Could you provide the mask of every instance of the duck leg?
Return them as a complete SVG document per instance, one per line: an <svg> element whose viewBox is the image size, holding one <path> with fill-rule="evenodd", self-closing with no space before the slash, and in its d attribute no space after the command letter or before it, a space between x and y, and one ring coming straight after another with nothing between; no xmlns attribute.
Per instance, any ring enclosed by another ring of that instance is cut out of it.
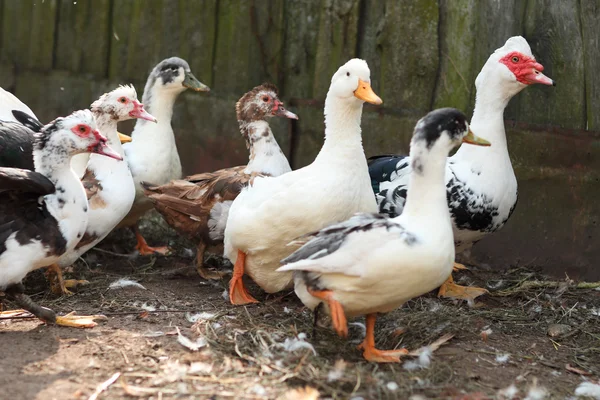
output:
<svg viewBox="0 0 600 400"><path fill-rule="evenodd" d="M238 249L238 256L233 270L233 274L230 283L230 288L229 292L231 304L238 305L242 305L252 303L258 303L258 301L250 295L244 285L242 278L244 274L245 262L246 254Z"/></svg>
<svg viewBox="0 0 600 400"><path fill-rule="evenodd" d="M9 300L13 301L19 306L44 322L54 324L61 326L66 326L80 328L90 328L95 326L98 324L93 320L100 319L107 319L106 317L101 315L85 316L76 316L71 313L64 316L57 316L53 310L43 307L34 302L31 298L24 293L24 288L22 284L9 286L5 292L6 296ZM15 310L12 313L22 312L24 310Z"/></svg>
<svg viewBox="0 0 600 400"><path fill-rule="evenodd" d="M206 244L201 240L197 247L196 264L196 268L199 275L206 280L218 280L228 273L221 271L211 271L204 267L204 253L206 248Z"/></svg>
<svg viewBox="0 0 600 400"><path fill-rule="evenodd" d="M330 311L333 326L338 335L342 337L347 337L348 333L347 320L342 305L338 301L333 298L333 292L329 290L316 290L311 288L307 286L308 293L317 298L322 300L328 304Z"/></svg>
<svg viewBox="0 0 600 400"><path fill-rule="evenodd" d="M363 356L367 361L374 362L400 362L401 356L405 355L409 353L407 349L393 350L379 350L375 348L374 331L375 330L376 314L368 314L366 317L366 335L364 340L357 348L363 350Z"/></svg>
<svg viewBox="0 0 600 400"><path fill-rule="evenodd" d="M451 274L448 279L440 287L438 293L438 297L457 299L465 300L469 302L473 302L476 297L489 293L486 289L482 288L476 287L463 286L455 284ZM467 269L464 265L455 263L453 268L456 270Z"/></svg>
<svg viewBox="0 0 600 400"><path fill-rule="evenodd" d="M80 285L90 284L87 280L76 280L74 279L64 280L61 269L59 265L55 263L47 267L45 275L50 283L51 290L53 294L59 295L70 296L74 294L67 288L74 288Z"/></svg>
<svg viewBox="0 0 600 400"><path fill-rule="evenodd" d="M145 239L140 232L137 223L131 228L136 236L137 243L136 248L140 255L144 256L156 254L163 255L167 255L171 252L170 248L166 246L154 247L150 247L147 243Z"/></svg>

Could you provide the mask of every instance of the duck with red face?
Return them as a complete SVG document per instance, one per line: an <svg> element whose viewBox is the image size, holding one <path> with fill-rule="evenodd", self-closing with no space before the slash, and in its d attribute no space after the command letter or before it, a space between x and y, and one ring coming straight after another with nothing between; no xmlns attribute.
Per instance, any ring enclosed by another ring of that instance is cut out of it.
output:
<svg viewBox="0 0 600 400"><path fill-rule="evenodd" d="M509 156L503 116L504 110L511 98L527 87L536 84L555 86L555 82L543 73L544 67L536 61L527 42L522 36L510 37L503 46L491 54L475 81L476 91L475 109L470 125L474 131L492 143L491 147L461 146L454 156L447 158L446 175L447 198L452 220L457 255L468 250L478 241L502 228L512 214L517 202L517 182ZM380 213L392 217L400 215L403 211L408 190L409 177L412 173L410 156L375 156L369 159L369 170L373 189L376 195ZM462 299L472 302L474 298L487 292L482 288L460 286L453 283L452 277L440 288L439 296ZM465 268L460 264L456 264L457 269Z"/></svg>
<svg viewBox="0 0 600 400"><path fill-rule="evenodd" d="M509 70L513 73L517 81L527 85L539 83L540 84L556 86L555 82L542 73L544 67L536 61L534 57L526 55L518 51L512 51L500 59L501 63L507 66Z"/></svg>
<svg viewBox="0 0 600 400"><path fill-rule="evenodd" d="M0 133L7 134L25 130L25 134L34 135L33 155L35 171L0 166L0 291L4 292L7 298L46 322L75 327L91 327L95 325L94 317L58 316L51 310L39 306L23 293L22 279L31 271L54 263L65 253L72 250L84 234L88 221L88 210L89 206L83 186L71 168L71 158L76 154L91 152L122 161L122 156L107 145L107 139L98 131L92 113L88 110L81 110L63 118L59 118L43 127L35 134L22 124L10 122L0 122Z"/></svg>

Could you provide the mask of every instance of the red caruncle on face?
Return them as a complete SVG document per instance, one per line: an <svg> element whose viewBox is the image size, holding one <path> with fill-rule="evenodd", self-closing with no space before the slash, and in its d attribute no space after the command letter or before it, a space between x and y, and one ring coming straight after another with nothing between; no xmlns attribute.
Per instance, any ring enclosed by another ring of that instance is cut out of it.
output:
<svg viewBox="0 0 600 400"><path fill-rule="evenodd" d="M509 69L515 76L518 81L526 85L538 83L548 85L554 85L553 81L542 73L544 67L533 58L517 51L513 51L500 59L500 62L508 67Z"/></svg>

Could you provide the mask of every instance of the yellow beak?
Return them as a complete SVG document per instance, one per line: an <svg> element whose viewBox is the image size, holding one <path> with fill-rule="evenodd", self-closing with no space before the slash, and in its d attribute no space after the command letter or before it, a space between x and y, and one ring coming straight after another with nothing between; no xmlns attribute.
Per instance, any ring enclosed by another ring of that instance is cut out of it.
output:
<svg viewBox="0 0 600 400"><path fill-rule="evenodd" d="M491 146L490 142L482 138L477 136L472 132L470 128L469 127L468 134L464 136L462 141L465 143L481 146Z"/></svg>
<svg viewBox="0 0 600 400"><path fill-rule="evenodd" d="M117 132L121 143L127 143L132 141L131 137L123 134L119 132Z"/></svg>
<svg viewBox="0 0 600 400"><path fill-rule="evenodd" d="M371 87L370 83L365 82L359 79L359 84L358 88L354 92L354 96L359 99L372 104L378 105L382 104L382 99L374 93Z"/></svg>

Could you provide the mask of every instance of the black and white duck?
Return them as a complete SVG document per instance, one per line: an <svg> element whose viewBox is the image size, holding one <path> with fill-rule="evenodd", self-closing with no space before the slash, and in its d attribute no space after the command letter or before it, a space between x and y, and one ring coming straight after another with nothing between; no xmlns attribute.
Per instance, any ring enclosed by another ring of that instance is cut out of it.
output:
<svg viewBox="0 0 600 400"><path fill-rule="evenodd" d="M510 37L503 47L496 50L488 59L475 81L477 93L471 128L493 143L492 147L463 146L447 161L445 178L447 190L447 198L452 219L457 254L469 249L479 240L503 227L511 215L517 203L517 182L508 152L503 113L511 98L532 84L554 85L554 81L542 73L544 67L536 61L527 42L522 36ZM378 202L379 213L395 218L403 212L411 174L413 170L410 156L377 156L369 159L369 171ZM487 292L484 288L466 287L454 284L451 276L440 288L439 296L469 300ZM460 264L456 264L457 269L465 268Z"/></svg>
<svg viewBox="0 0 600 400"><path fill-rule="evenodd" d="M53 264L66 252L71 251L84 234L87 225L88 203L82 184L70 165L71 157L76 154L90 152L122 160L120 155L107 145L107 139L98 132L92 113L88 110L80 110L66 117L59 118L44 126L35 137L33 152L35 171L12 168L0 167L0 289L6 297L44 321L72 327L90 327L95 325L94 316L85 317L69 315L57 317L53 311L35 304L23 291L22 280L30 271ZM29 129L18 123L0 122L0 131L10 132L16 129Z"/></svg>
<svg viewBox="0 0 600 400"><path fill-rule="evenodd" d="M374 332L377 313L390 312L409 300L428 292L444 282L452 270L455 253L451 220L446 198L445 178L446 160L448 153L462 142L484 145L490 144L475 136L470 130L464 114L455 109L446 108L433 111L420 120L415 127L410 150L412 172L404 213L392 219L380 214L359 214L343 222L334 224L289 244L303 246L282 261L283 266L277 271L294 272L295 292L306 306L313 310L323 303L331 314L334 328L340 336L347 336L347 318L366 314L366 336L360 347L366 360L374 362L398 362L407 349L383 351L376 348Z"/></svg>

